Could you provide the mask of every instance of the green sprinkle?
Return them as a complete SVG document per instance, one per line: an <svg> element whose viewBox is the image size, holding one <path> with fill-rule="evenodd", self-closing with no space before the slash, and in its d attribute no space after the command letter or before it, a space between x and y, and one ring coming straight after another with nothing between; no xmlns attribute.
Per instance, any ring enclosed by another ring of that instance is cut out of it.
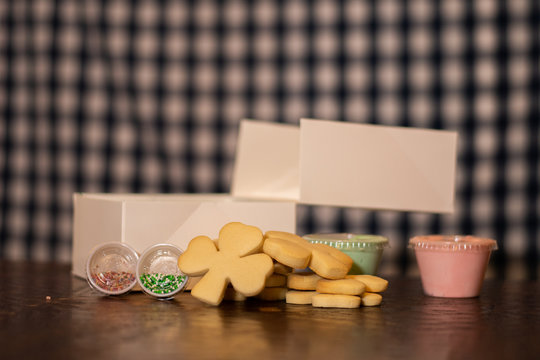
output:
<svg viewBox="0 0 540 360"><path fill-rule="evenodd" d="M143 274L140 276L140 280L143 286L148 290L153 293L158 294L167 294L172 292L178 289L184 282L186 278L185 276L179 275L178 276L170 274L152 273L154 274Z"/></svg>

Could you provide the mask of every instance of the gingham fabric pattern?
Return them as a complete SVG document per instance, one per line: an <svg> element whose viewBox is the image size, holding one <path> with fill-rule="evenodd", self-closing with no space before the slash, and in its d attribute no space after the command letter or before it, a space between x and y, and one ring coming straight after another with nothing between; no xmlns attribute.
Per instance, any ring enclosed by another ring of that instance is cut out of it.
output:
<svg viewBox="0 0 540 360"><path fill-rule="evenodd" d="M466 233L496 238L500 248L491 259L497 276L537 277L540 244L539 93L540 4L535 0L438 0L288 0L185 1L69 0L1 0L0 7L0 252L2 258L70 261L72 192L113 192L180 193L229 191L239 120L245 118L296 124L301 116L342 121L453 130L460 132L455 214L445 215L387 212L298 205L298 233L329 232L377 233L388 236L392 247L385 252L384 271L391 273L411 273L415 262L406 247L409 236L430 233Z"/></svg>

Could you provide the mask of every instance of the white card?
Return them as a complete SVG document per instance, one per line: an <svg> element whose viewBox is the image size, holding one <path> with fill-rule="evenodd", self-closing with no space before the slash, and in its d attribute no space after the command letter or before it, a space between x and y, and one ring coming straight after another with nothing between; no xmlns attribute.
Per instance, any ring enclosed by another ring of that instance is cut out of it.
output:
<svg viewBox="0 0 540 360"><path fill-rule="evenodd" d="M441 213L449 213L453 212L457 142L457 132L434 130L306 119L302 119L300 127L300 203L362 208Z"/></svg>

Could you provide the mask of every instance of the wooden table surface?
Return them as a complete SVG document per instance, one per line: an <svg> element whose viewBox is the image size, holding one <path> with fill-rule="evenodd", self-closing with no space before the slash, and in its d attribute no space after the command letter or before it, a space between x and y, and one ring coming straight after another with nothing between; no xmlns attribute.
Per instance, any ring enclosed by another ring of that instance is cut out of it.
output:
<svg viewBox="0 0 540 360"><path fill-rule="evenodd" d="M536 282L516 282L486 280L481 296L473 299L451 299L433 298L423 295L419 278L391 278L389 289L385 292L382 306L373 308L347 309L319 309L310 306L252 300L243 303L225 302L219 307L207 306L184 292L171 301L159 301L139 292L117 297L102 297L90 289L86 282L71 275L69 265L0 261L0 359L107 359L177 358L188 359L482 359L540 359L540 285Z"/></svg>

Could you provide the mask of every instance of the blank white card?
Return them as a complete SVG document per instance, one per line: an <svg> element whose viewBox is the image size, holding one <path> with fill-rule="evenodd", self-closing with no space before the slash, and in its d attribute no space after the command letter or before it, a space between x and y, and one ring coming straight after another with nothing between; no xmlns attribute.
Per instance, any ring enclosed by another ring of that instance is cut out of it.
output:
<svg viewBox="0 0 540 360"><path fill-rule="evenodd" d="M453 213L457 144L457 132L434 130L306 119L302 119L300 125L300 203L349 207L442 213Z"/></svg>

